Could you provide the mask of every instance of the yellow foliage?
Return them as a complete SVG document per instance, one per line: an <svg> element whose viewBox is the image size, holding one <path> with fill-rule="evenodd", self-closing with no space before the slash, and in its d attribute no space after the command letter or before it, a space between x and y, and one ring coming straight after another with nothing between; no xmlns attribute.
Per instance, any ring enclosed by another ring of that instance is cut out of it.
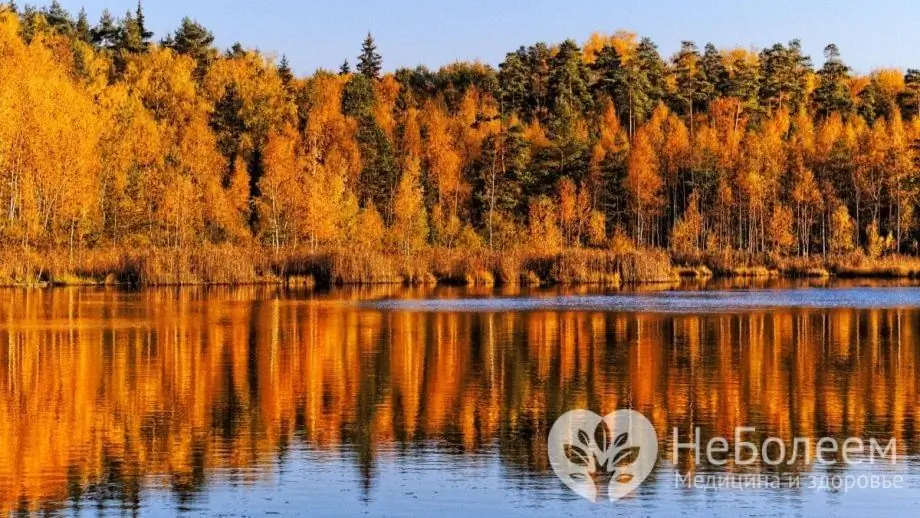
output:
<svg viewBox="0 0 920 518"><path fill-rule="evenodd" d="M560 249L563 244L563 237L558 224L558 214L554 202L546 197L540 197L530 203L529 215L531 247L539 253L552 253Z"/></svg>
<svg viewBox="0 0 920 518"><path fill-rule="evenodd" d="M770 218L767 231L768 240L774 252L781 254L787 254L795 247L796 241L793 231L794 225L793 215L791 210L782 206L776 206Z"/></svg>
<svg viewBox="0 0 920 518"><path fill-rule="evenodd" d="M844 254L852 252L855 248L854 243L855 224L846 206L840 203L835 209L831 216L831 230L830 245L831 251L835 254Z"/></svg>

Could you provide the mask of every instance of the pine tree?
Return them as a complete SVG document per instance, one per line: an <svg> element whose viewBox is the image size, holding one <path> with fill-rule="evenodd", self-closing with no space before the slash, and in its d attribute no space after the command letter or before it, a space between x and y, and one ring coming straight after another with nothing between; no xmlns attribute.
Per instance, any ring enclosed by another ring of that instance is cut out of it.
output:
<svg viewBox="0 0 920 518"><path fill-rule="evenodd" d="M745 51L739 51L730 55L726 61L727 72L722 95L738 99L738 110L736 114L736 124L738 123L742 112L757 112L762 108L759 99L761 87L760 67L757 62L756 57Z"/></svg>
<svg viewBox="0 0 920 518"><path fill-rule="evenodd" d="M241 42L235 41L231 47L225 52L225 56L229 59L238 58L245 56L246 52Z"/></svg>
<svg viewBox="0 0 920 518"><path fill-rule="evenodd" d="M43 13L49 26L62 34L71 34L73 30L74 25L69 12L62 7L58 0L52 0L51 4Z"/></svg>
<svg viewBox="0 0 920 518"><path fill-rule="evenodd" d="M663 99L666 91L666 64L659 54L657 46L650 38L644 37L640 41L635 51L635 59L636 65L646 78L648 85L647 96L652 103L648 108L648 113Z"/></svg>
<svg viewBox="0 0 920 518"><path fill-rule="evenodd" d="M342 63L342 64L339 69L339 75L344 76L348 76L351 72L351 70L350 65L347 59Z"/></svg>
<svg viewBox="0 0 920 518"><path fill-rule="evenodd" d="M704 105L708 95L703 91L709 88L701 66L701 57L695 44L690 41L683 41L680 50L673 59L673 70L675 82L675 109L688 115L690 123L690 132L694 134L694 114L699 111L695 109Z"/></svg>
<svg viewBox="0 0 920 518"><path fill-rule="evenodd" d="M660 87L654 84L664 79L658 77L659 67L648 53L649 49L644 49L645 57L640 60L638 53L626 66L616 48L608 44L598 54L594 66L597 77L596 87L614 102L620 119L627 122L628 132L631 136L635 132L640 122L644 121L648 115L660 99ZM655 74L654 83L650 73Z"/></svg>
<svg viewBox="0 0 920 518"><path fill-rule="evenodd" d="M116 24L115 19L107 9L104 9L98 23L91 31L92 39L93 44L104 49L112 49L117 45L120 37L120 31Z"/></svg>
<svg viewBox="0 0 920 518"><path fill-rule="evenodd" d="M529 149L523 137L521 125L514 125L500 133L488 136L483 142L481 164L478 175L474 178L473 193L473 200L476 206L476 214L480 216L479 226L486 230L488 243L492 246L498 244L501 248L495 227L498 220L502 218L514 218L523 219L526 213L527 190L530 186L528 165L529 159Z"/></svg>
<svg viewBox="0 0 920 518"><path fill-rule="evenodd" d="M786 46L778 44L761 52L760 59L763 82L761 89L761 102L766 105L768 111L778 109L784 106L795 112L804 104L806 95L808 77L811 71L811 59L801 53L801 43L797 40L793 40Z"/></svg>
<svg viewBox="0 0 920 518"><path fill-rule="evenodd" d="M553 52L544 42L528 47L520 47L517 51L507 54L505 60L500 66L498 81L503 101L507 102L512 110L516 110L523 120L539 119L543 122L548 121L550 98L549 88L550 80L551 64L553 57Z"/></svg>
<svg viewBox="0 0 920 518"><path fill-rule="evenodd" d="M525 47L520 47L516 52L508 53L505 59L499 66L498 78L500 86L502 102L511 110L523 115L527 106L528 92L528 86L527 53Z"/></svg>
<svg viewBox="0 0 920 518"><path fill-rule="evenodd" d="M126 53L132 54L142 52L145 47L142 36L140 27L136 19L129 10L121 21L119 29L119 40L117 45L117 49Z"/></svg>
<svg viewBox="0 0 920 518"><path fill-rule="evenodd" d="M171 37L163 41L164 46L171 48L178 53L192 57L198 63L198 75L202 76L207 67L215 57L217 50L213 47L214 39L213 33L197 22L187 17L182 20L180 26Z"/></svg>
<svg viewBox="0 0 920 518"><path fill-rule="evenodd" d="M611 101L618 111L618 117L632 124L633 93L629 87L628 73L624 67L619 51L613 46L608 44L603 47L597 55L593 67L596 78L594 88L598 97L604 96Z"/></svg>
<svg viewBox="0 0 920 518"><path fill-rule="evenodd" d="M559 47L552 61L549 82L550 96L554 113L557 118L569 119L584 112L590 108L593 100L588 90L588 71L581 57L581 51L573 40L566 40Z"/></svg>
<svg viewBox="0 0 920 518"><path fill-rule="evenodd" d="M527 65L529 88L528 100L527 102L530 113L528 118L536 118L544 121L548 119L550 66L553 51L544 43L538 43L527 49Z"/></svg>
<svg viewBox="0 0 920 518"><path fill-rule="evenodd" d="M728 75L724 60L721 54L712 43L707 43L700 61L701 83L699 88L701 96L707 106L717 97L723 96L727 85Z"/></svg>
<svg viewBox="0 0 920 518"><path fill-rule="evenodd" d="M853 101L848 86L850 68L842 62L838 48L833 44L829 44L824 51L826 62L818 73L819 84L812 96L816 109L816 114L820 117L826 117L833 113L849 114L853 107Z"/></svg>
<svg viewBox="0 0 920 518"><path fill-rule="evenodd" d="M369 32L362 45L362 52L358 59L357 69L359 73L370 79L378 79L382 68L382 58L377 52L377 48L372 35Z"/></svg>
<svg viewBox="0 0 920 518"><path fill-rule="evenodd" d="M884 117L887 121L892 114L891 109L896 105L887 98L876 80L872 80L857 96L856 109L856 113L862 117L868 122L872 122L880 117Z"/></svg>

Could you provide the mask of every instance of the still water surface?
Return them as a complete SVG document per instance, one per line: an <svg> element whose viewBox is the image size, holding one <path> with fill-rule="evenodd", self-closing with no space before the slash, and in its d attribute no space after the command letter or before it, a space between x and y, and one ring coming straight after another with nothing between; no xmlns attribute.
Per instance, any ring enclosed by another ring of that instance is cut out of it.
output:
<svg viewBox="0 0 920 518"><path fill-rule="evenodd" d="M589 290L514 292L381 288L314 293L270 288L168 289L131 292L104 289L0 290L0 514L43 511L57 514L168 515L455 516L894 516L912 514L920 503L920 429L916 423L920 369L920 289L908 286L869 287L853 285L824 289L782 285L763 290L738 290L728 285L706 290L603 294ZM556 478L548 462L546 439L556 417L577 407L605 413L624 407L642 411L660 433L660 457L653 475L630 499L593 504L577 497ZM687 433L700 426L702 438L733 435L736 426L755 426L759 436L795 437L896 438L899 464L821 467L799 463L781 467L696 464L684 453L676 466L671 460L673 427ZM677 485L675 473L701 475L745 472L818 476L831 474L902 476L901 489L820 490L807 487L688 488Z"/></svg>

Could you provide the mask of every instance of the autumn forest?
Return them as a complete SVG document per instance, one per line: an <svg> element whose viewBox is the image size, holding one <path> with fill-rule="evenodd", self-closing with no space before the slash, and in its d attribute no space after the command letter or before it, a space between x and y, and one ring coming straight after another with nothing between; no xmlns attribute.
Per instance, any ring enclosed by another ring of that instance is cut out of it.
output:
<svg viewBox="0 0 920 518"><path fill-rule="evenodd" d="M854 73L835 44L827 45L819 67L796 40L762 49L728 48L684 42L675 54L663 57L653 41L625 31L550 44L537 43L512 50L498 66L460 61L433 71L423 66L389 73L370 33L340 69L296 77L286 59L236 45L219 50L209 29L189 18L158 40L147 28L141 4L120 17L105 12L96 23L55 3L41 9L8 3L0 11L0 282L108 280L160 284L305 278L328 281L599 282L670 279L679 272L829 274L868 272L917 275L920 117L920 70L877 69L865 76Z"/></svg>

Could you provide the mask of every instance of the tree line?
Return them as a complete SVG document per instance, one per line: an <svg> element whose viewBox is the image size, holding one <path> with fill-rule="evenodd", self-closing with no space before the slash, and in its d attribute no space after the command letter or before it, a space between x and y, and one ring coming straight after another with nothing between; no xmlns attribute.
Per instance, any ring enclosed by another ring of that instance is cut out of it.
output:
<svg viewBox="0 0 920 518"><path fill-rule="evenodd" d="M338 71L319 70L307 77L296 77L288 62L236 44L219 51L209 30L189 17L172 33L155 42L140 4L118 19L106 10L94 25L83 10L75 17L55 1L45 8L0 6L0 242L7 247L192 247L207 243L259 244L276 249L358 247L409 254L428 247L504 250L523 245L542 252L572 247L606 247L625 240L686 255L727 251L751 254L801 255L918 253L918 145L920 138L920 70L879 69L867 75L854 74L834 44L826 47L823 65L816 68L797 40L763 49L723 49L684 41L675 55L664 58L651 40L626 32L593 35L581 45L570 39L555 45L538 43L509 52L498 66L458 61L434 71L422 66L388 73L369 33L353 66L346 60Z"/></svg>

